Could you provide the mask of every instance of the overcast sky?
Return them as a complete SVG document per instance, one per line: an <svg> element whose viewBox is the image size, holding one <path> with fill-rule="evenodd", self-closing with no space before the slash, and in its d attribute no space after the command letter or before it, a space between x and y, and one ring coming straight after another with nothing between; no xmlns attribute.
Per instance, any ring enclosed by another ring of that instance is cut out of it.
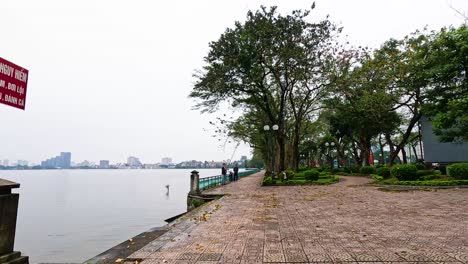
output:
<svg viewBox="0 0 468 264"><path fill-rule="evenodd" d="M195 1L148 1L85 0L75 1L53 0L1 0L0 5L1 19L0 56L30 70L25 112L0 104L0 159L9 159L10 163L22 158L37 163L62 151L71 151L73 161L109 159L112 163L125 161L129 155L138 156L144 163L159 162L162 157L172 157L176 162L190 159L205 160L227 160L233 155L233 145L221 149L219 141L211 136L208 121L214 118L192 110L193 102L187 98L194 81L192 74L203 65L203 57L208 53L208 43L215 40L237 20L243 21L248 10L257 9L261 5L277 5L282 13L310 7L312 1L203 0ZM464 13L468 11L468 1L424 0L357 0L353 1L318 0L312 17L320 19L329 14L331 20L344 26L344 33L352 44L376 47L390 37L397 38L428 25L430 29L438 29L443 26L460 25L464 20L450 8L449 3ZM248 146L240 146L234 158L249 154Z"/></svg>

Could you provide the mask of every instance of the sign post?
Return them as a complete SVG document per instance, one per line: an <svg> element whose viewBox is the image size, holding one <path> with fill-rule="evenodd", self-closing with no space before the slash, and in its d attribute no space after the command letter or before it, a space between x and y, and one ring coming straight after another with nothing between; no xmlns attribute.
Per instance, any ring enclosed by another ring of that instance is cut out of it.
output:
<svg viewBox="0 0 468 264"><path fill-rule="evenodd" d="M28 78L29 71L21 67L0 57L0 103L24 110L25 110L26 95Z"/></svg>
<svg viewBox="0 0 468 264"><path fill-rule="evenodd" d="M16 229L16 224L18 208L19 194L12 193L12 188L19 188L19 184L2 179L0 179L0 263L28 264L30 259L26 256L21 256L21 252L14 251L14 244ZM25 106L28 76L29 71L0 57L0 103L24 110Z"/></svg>

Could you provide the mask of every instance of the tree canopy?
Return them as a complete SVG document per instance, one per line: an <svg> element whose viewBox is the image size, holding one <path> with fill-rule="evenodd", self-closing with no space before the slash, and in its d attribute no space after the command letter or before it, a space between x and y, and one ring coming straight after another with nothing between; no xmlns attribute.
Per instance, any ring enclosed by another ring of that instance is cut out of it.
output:
<svg viewBox="0 0 468 264"><path fill-rule="evenodd" d="M218 40L210 43L204 67L195 74L196 81L190 96L197 100L196 108L204 112L216 112L223 103L242 113L237 119L222 122L223 130L228 137L249 143L255 150L256 158L262 157L269 170L282 171L287 168L298 169L299 164L312 165L311 159L327 163L331 159L336 159L341 163L351 155L359 166L369 164L373 146L377 145L381 154L385 146L391 150L387 162L391 166L401 152L405 160L405 147L410 145L414 149L421 138L418 131L423 113L432 120L436 133L444 141L466 141L468 137L468 31L465 25L455 28L444 28L439 31L416 31L401 39L390 39L377 49L347 47L336 40L342 30L327 19L317 22L310 22L314 7L309 10L297 10L288 15L279 14L276 7L263 7L255 12L249 11L245 22L236 22L232 28L227 28ZM277 125L278 130L263 131L264 125Z"/></svg>

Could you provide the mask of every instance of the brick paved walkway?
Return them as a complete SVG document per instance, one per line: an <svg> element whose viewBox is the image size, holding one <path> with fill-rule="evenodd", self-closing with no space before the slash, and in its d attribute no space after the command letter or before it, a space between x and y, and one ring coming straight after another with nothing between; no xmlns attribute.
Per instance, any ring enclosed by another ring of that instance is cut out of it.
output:
<svg viewBox="0 0 468 264"><path fill-rule="evenodd" d="M358 186L369 181L365 178L353 177L343 177L340 183L329 186L260 187L261 172L210 192L228 194L222 198L198 209L175 223L169 232L133 254L130 258L143 259L141 264L168 263L314 263L322 262L333 263L406 263L410 262L453 263L468 263L468 189L455 189L431 191L391 192L382 192L373 187Z"/></svg>

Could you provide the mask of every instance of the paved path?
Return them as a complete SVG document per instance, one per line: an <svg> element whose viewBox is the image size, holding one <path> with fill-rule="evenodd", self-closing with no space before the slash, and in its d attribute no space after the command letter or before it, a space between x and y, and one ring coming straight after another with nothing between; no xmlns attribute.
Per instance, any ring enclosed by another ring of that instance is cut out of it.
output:
<svg viewBox="0 0 468 264"><path fill-rule="evenodd" d="M431 191L391 192L382 192L373 187L358 186L370 181L366 178L352 177L343 177L340 183L329 186L260 187L261 172L209 192L228 194L220 199L202 207L175 223L169 232L135 253L131 257L144 260L141 264L168 263L313 263L321 262L332 263L406 263L411 262L468 263L468 189L455 189Z"/></svg>

